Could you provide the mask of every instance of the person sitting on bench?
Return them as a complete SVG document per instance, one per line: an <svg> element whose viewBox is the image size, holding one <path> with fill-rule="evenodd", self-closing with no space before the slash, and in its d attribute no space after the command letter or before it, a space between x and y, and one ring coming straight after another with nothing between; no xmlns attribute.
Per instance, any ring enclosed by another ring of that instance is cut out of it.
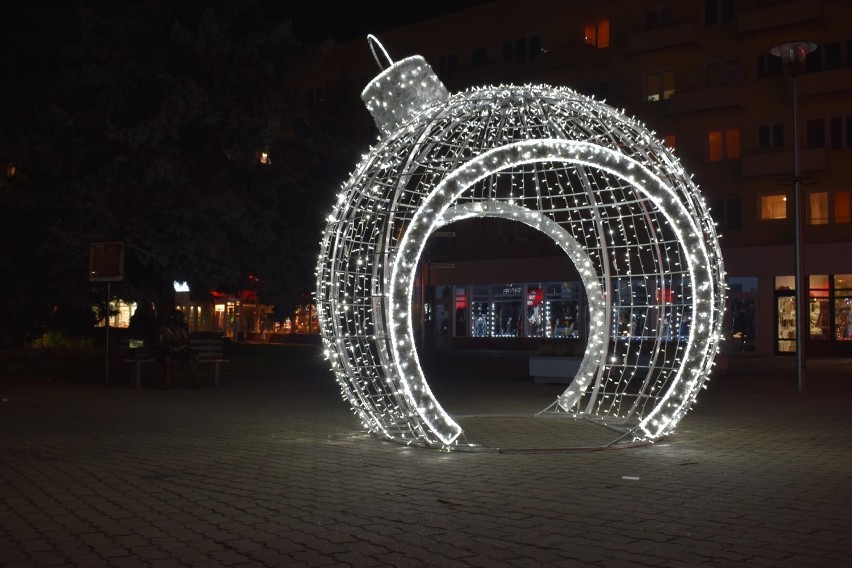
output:
<svg viewBox="0 0 852 568"><path fill-rule="evenodd" d="M165 383L167 389L174 386L170 362L189 361L192 365L192 359L189 347L189 331L181 310L175 308L164 323L158 329L158 341L159 353L165 365L166 371ZM191 378L194 382L194 373L190 372Z"/></svg>

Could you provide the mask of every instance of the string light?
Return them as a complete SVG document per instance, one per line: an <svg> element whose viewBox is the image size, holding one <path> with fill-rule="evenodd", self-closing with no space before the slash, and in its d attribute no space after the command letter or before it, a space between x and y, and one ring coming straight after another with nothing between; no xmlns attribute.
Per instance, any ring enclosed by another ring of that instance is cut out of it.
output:
<svg viewBox="0 0 852 568"><path fill-rule="evenodd" d="M708 377L721 339L721 318L725 303L724 268L713 222L695 184L671 152L644 125L605 104L566 88L538 85L481 87L450 95L423 58L415 56L393 63L376 39L370 36L371 48L380 47L390 65L366 87L361 95L384 137L361 160L338 195L322 238L317 270L317 309L325 352L344 397L367 430L396 442L447 449L465 448L462 429L434 398L421 368L415 344L411 302L419 261L429 236L443 226L469 218L495 217L523 223L549 236L576 266L588 298L590 327L586 352L576 378L545 412L566 413L597 421L624 432L634 441L654 441L670 433L688 411ZM628 319L628 331L619 332L619 319Z"/></svg>

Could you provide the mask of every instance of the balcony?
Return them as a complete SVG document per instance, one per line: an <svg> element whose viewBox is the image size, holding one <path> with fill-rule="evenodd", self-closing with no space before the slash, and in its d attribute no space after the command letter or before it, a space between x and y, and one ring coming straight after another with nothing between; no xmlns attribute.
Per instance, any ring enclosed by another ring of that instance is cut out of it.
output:
<svg viewBox="0 0 852 568"><path fill-rule="evenodd" d="M785 176L792 177L793 165L793 157L792 150L781 150L783 151L765 152L743 155L741 159L742 175L746 177L771 176L781 177ZM814 172L825 172L828 168L828 152L823 148L816 149L802 149L799 154L801 173Z"/></svg>
<svg viewBox="0 0 852 568"><path fill-rule="evenodd" d="M632 54L686 45L700 45L699 35L700 29L696 23L688 22L633 33L628 36L628 53Z"/></svg>
<svg viewBox="0 0 852 568"><path fill-rule="evenodd" d="M737 29L740 34L782 26L798 24L809 21L821 19L821 0L796 0L760 8L739 12L737 16Z"/></svg>
<svg viewBox="0 0 852 568"><path fill-rule="evenodd" d="M737 85L724 85L686 91L675 91L674 95L666 101L668 114L679 114L690 113L727 108L742 107L742 100L741 87Z"/></svg>

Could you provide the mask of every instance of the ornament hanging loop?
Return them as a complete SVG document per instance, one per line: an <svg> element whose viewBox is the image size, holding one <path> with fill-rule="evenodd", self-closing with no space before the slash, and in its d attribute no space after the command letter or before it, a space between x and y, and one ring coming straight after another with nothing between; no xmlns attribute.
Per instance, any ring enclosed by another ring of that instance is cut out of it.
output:
<svg viewBox="0 0 852 568"><path fill-rule="evenodd" d="M376 51L377 46L381 52L387 60L388 66L392 65L393 61L379 40L372 34L368 34L367 38L372 54L378 65L381 70L385 70L385 66L380 59Z"/></svg>

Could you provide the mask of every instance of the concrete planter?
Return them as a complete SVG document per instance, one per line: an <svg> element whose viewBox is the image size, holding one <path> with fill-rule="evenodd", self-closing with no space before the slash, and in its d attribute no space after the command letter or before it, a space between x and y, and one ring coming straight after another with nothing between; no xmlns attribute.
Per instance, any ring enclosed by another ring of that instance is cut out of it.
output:
<svg viewBox="0 0 852 568"><path fill-rule="evenodd" d="M583 357L543 356L529 356L529 373L535 384L570 384L580 367Z"/></svg>

